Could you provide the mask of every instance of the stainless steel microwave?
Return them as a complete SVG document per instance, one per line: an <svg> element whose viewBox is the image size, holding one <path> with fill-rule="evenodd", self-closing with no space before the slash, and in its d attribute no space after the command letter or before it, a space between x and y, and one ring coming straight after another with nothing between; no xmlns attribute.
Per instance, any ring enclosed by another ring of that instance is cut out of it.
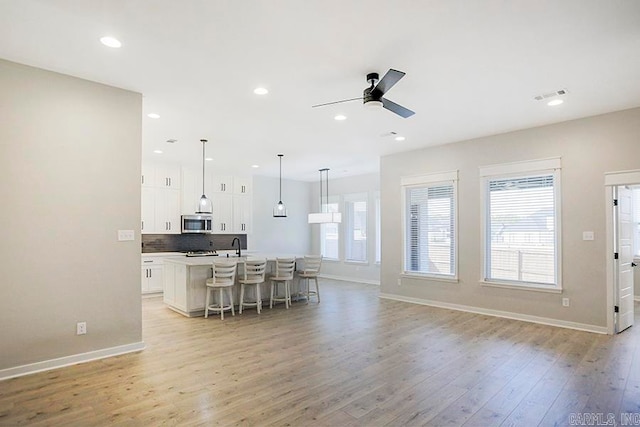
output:
<svg viewBox="0 0 640 427"><path fill-rule="evenodd" d="M209 214L197 214L193 215L181 215L181 221L182 225L181 226L182 233L212 233L213 221L213 215Z"/></svg>

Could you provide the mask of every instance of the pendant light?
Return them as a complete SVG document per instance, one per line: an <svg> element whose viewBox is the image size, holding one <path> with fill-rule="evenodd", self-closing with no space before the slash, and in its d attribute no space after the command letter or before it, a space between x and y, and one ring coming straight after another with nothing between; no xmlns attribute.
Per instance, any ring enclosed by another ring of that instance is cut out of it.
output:
<svg viewBox="0 0 640 427"><path fill-rule="evenodd" d="M341 213L337 212L328 212L329 197L328 184L328 168L324 168L319 170L320 174L320 213L310 213L308 216L308 223L311 224L334 223L341 223ZM323 204L323 173L326 177L326 203Z"/></svg>
<svg viewBox="0 0 640 427"><path fill-rule="evenodd" d="M273 209L273 217L282 218L287 217L287 211L282 201L282 160L283 154L278 154L280 161L280 166L279 189L279 201Z"/></svg>
<svg viewBox="0 0 640 427"><path fill-rule="evenodd" d="M208 141L205 139L201 139L202 144L202 178L203 176L202 184L203 188L201 197L199 201L197 214L201 214L205 213L210 214L212 213L212 204L211 200L206 197L205 192L205 145Z"/></svg>

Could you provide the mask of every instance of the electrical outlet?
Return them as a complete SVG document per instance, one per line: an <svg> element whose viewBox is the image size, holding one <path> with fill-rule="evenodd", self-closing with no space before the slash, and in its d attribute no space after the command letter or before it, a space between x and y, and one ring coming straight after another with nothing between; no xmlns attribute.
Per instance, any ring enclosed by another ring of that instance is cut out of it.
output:
<svg viewBox="0 0 640 427"><path fill-rule="evenodd" d="M78 322L77 325L77 335L82 335L87 333L87 326L86 322Z"/></svg>
<svg viewBox="0 0 640 427"><path fill-rule="evenodd" d="M570 306L570 302L569 298L562 298L562 303L563 307L568 307Z"/></svg>
<svg viewBox="0 0 640 427"><path fill-rule="evenodd" d="M401 286L401 278L398 278L397 281L397 285L400 286Z"/></svg>

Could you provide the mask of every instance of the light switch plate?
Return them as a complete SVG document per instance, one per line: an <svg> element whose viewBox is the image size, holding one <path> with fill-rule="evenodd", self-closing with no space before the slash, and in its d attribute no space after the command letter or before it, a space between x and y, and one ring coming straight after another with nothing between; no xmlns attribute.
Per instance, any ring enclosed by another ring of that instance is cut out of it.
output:
<svg viewBox="0 0 640 427"><path fill-rule="evenodd" d="M134 230L118 230L118 241L133 241L135 237Z"/></svg>
<svg viewBox="0 0 640 427"><path fill-rule="evenodd" d="M592 231L584 231L583 234L583 240L588 241L593 241L594 239L594 232Z"/></svg>

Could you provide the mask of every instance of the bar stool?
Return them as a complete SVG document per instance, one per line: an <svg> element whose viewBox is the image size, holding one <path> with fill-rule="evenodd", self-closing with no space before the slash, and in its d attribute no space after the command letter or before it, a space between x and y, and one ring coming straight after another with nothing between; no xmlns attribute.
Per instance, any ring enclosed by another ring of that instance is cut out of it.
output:
<svg viewBox="0 0 640 427"><path fill-rule="evenodd" d="M320 296L318 282L318 277L323 257L320 255L305 255L303 260L304 262L303 270L299 271L298 274L299 279L305 279L307 285L306 289L306 293L307 305L311 295L316 295L318 303L320 303ZM309 281L312 279L315 283L315 291L310 290L310 285Z"/></svg>
<svg viewBox="0 0 640 427"><path fill-rule="evenodd" d="M274 301L283 301L287 310L291 304L291 286L290 284L293 279L295 266L295 258L276 258L276 274L270 277L271 284L270 287L270 309L273 308ZM284 286L284 296L278 296L278 286L281 282ZM275 291L275 297L274 294L274 289Z"/></svg>
<svg viewBox="0 0 640 427"><path fill-rule="evenodd" d="M239 280L241 286L240 295L239 311L241 315L244 306L252 307L255 306L259 315L261 311L262 302L260 290L260 285L265 282L266 259L256 259L254 260L246 260L244 263L244 273ZM244 302L245 287L255 287L255 300Z"/></svg>
<svg viewBox="0 0 640 427"><path fill-rule="evenodd" d="M205 318L208 318L209 311L220 312L221 319L224 320L224 310L231 310L233 316L235 316L232 288L234 286L237 267L236 262L213 262L213 277L206 280L206 284L207 290L205 306ZM218 303L214 304L211 297L217 291L219 290ZM229 305L224 305L224 291L226 291L229 301Z"/></svg>

